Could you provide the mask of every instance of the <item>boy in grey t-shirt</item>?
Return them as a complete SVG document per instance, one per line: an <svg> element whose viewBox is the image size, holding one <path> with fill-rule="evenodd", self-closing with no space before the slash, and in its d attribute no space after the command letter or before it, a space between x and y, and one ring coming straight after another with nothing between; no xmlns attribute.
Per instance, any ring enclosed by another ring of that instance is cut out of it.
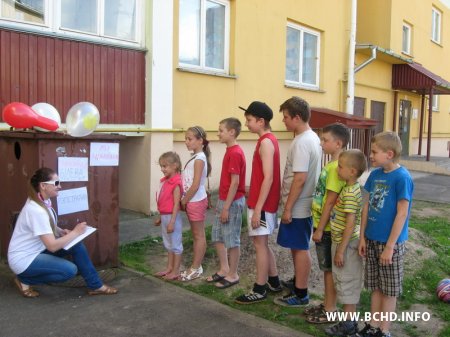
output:
<svg viewBox="0 0 450 337"><path fill-rule="evenodd" d="M289 148L282 182L281 195L281 208L282 214L277 243L283 247L290 248L292 252L295 274L293 288L293 293L282 297L276 298L274 302L279 305L291 307L298 307L309 303L308 288L308 282L311 266L311 258L309 250L309 243L312 231L311 207L314 190L320 174L322 152L319 138L309 125L310 113L310 107L305 100L294 96L286 101L280 106L280 110L283 114L283 121L288 131L294 131L295 137Z"/></svg>

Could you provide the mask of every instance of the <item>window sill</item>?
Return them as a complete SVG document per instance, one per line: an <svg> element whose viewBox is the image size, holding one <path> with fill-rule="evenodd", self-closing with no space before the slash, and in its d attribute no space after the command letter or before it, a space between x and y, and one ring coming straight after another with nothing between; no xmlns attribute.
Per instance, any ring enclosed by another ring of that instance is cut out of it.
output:
<svg viewBox="0 0 450 337"><path fill-rule="evenodd" d="M177 67L177 70L183 72L194 73L203 75L207 75L221 77L233 79L237 79L237 76L235 75L231 75L224 73L217 72L205 70L203 69L197 69L182 67Z"/></svg>
<svg viewBox="0 0 450 337"><path fill-rule="evenodd" d="M434 44L440 47L442 47L444 46L440 43L442 42L438 42L432 39L430 41Z"/></svg>
<svg viewBox="0 0 450 337"><path fill-rule="evenodd" d="M298 89L308 91L320 93L325 93L327 92L318 88L312 88L299 85L287 84L285 82L285 87L288 88Z"/></svg>
<svg viewBox="0 0 450 337"><path fill-rule="evenodd" d="M406 56L412 59L415 57L410 53L403 51L401 53Z"/></svg>

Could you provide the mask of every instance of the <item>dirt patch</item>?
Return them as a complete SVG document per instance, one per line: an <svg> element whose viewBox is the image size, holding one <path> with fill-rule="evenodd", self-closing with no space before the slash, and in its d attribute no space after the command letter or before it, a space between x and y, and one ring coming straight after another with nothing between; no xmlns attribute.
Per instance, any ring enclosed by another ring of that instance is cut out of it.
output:
<svg viewBox="0 0 450 337"><path fill-rule="evenodd" d="M435 203L423 201L414 200L412 206L411 212L412 216L419 217L419 218L440 217L446 218L450 217L450 208L448 204Z"/></svg>
<svg viewBox="0 0 450 337"><path fill-rule="evenodd" d="M409 322L398 323L392 325L391 332L392 336L407 337L412 335L419 336L427 336L431 337L438 336L441 330L445 327L445 323L440 318L435 315L427 305L421 304L413 304L408 310L397 312L399 318L402 317L408 317ZM411 319L415 313L418 313L418 317Z"/></svg>

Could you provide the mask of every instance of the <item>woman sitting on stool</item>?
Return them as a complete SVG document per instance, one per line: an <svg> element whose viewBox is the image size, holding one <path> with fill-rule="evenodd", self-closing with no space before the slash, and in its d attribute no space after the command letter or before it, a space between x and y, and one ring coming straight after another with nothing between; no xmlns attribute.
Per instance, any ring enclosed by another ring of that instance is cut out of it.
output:
<svg viewBox="0 0 450 337"><path fill-rule="evenodd" d="M52 207L50 198L57 196L61 186L56 172L48 168L39 168L31 178L29 189L29 196L18 217L8 249L8 262L11 269L17 276L14 281L21 294L25 297L31 298L39 296L38 292L31 287L32 285L61 282L73 278L79 271L88 286L88 295L108 295L115 294L119 291L112 287L104 285L90 259L86 248L82 242L76 244L67 251L62 248L86 230L86 222L78 223L73 230L62 229L57 226L57 215ZM71 256L73 262L68 261L64 256Z"/></svg>

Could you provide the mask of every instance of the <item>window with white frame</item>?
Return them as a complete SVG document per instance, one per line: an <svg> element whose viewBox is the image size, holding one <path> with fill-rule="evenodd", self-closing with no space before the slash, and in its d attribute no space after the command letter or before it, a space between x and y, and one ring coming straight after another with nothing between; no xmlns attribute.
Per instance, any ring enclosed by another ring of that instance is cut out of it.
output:
<svg viewBox="0 0 450 337"><path fill-rule="evenodd" d="M441 12L435 8L432 8L432 27L431 38L433 42L440 43L441 41Z"/></svg>
<svg viewBox="0 0 450 337"><path fill-rule="evenodd" d="M138 22L140 22L139 9L142 0L62 0L58 1L48 0L0 0L0 23L9 27L16 27L35 31L50 32L70 37L96 39L106 42L121 44L133 44L140 43L141 33Z"/></svg>
<svg viewBox="0 0 450 337"><path fill-rule="evenodd" d="M202 70L227 73L228 69L229 41L230 19L229 20L230 5L229 1L221 0L180 0L179 17L179 66Z"/></svg>
<svg viewBox="0 0 450 337"><path fill-rule="evenodd" d="M433 96L432 103L432 110L435 111L439 111L439 95L433 95L432 98Z"/></svg>
<svg viewBox="0 0 450 337"><path fill-rule="evenodd" d="M285 78L286 84L291 85L315 89L319 88L320 47L320 33L293 23L288 23L287 27L286 42L286 55Z"/></svg>
<svg viewBox="0 0 450 337"><path fill-rule="evenodd" d="M408 23L403 23L402 38L402 52L409 55L411 54L411 34L412 30L411 25L407 24Z"/></svg>

